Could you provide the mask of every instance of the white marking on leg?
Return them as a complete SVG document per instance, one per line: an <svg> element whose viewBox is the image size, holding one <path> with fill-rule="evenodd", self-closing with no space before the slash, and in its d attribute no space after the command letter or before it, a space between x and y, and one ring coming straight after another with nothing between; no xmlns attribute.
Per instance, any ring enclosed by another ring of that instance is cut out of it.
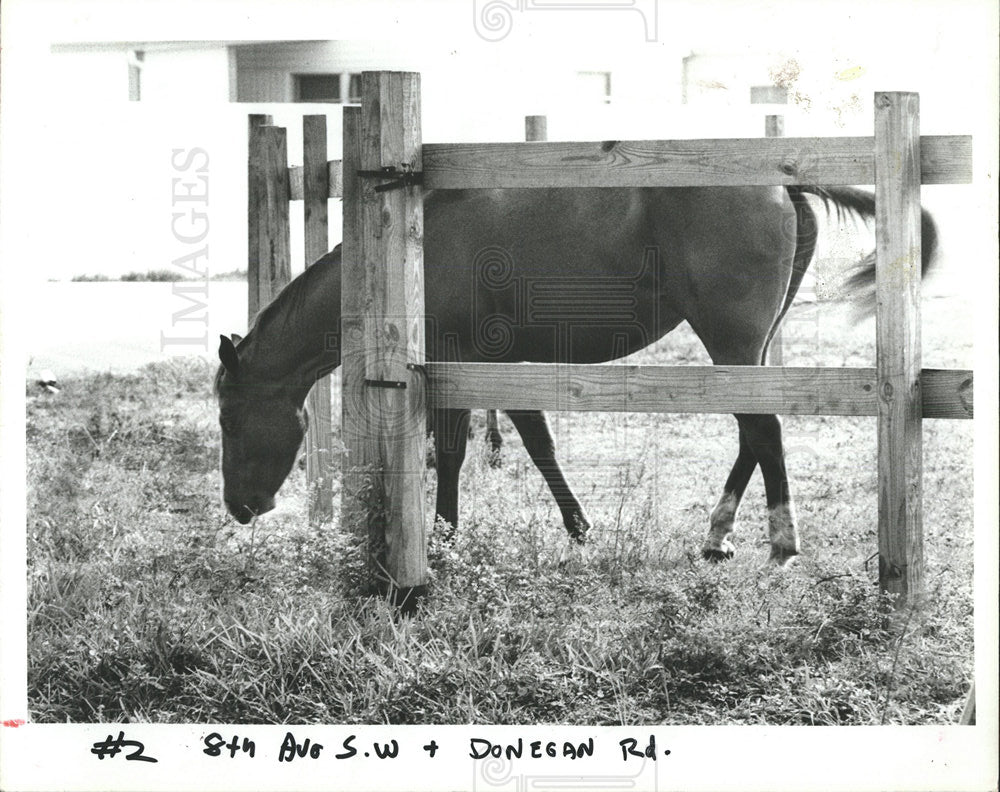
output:
<svg viewBox="0 0 1000 792"><path fill-rule="evenodd" d="M783 563L800 552L800 543L794 505L790 502L779 504L769 510L769 529L771 549L771 559Z"/></svg>
<svg viewBox="0 0 1000 792"><path fill-rule="evenodd" d="M592 545L582 544L571 539L561 548L557 566L564 568L568 566L572 568L588 566L592 555Z"/></svg>
<svg viewBox="0 0 1000 792"><path fill-rule="evenodd" d="M730 492L724 492L722 496L712 512L710 519L710 528L703 549L707 551L719 551L730 554L733 552L733 547L728 538L733 533L739 501L735 494Z"/></svg>

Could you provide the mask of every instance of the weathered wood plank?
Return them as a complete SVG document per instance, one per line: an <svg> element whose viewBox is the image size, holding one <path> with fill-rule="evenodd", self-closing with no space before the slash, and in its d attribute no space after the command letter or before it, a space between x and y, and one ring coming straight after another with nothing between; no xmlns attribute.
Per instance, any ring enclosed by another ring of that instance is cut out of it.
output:
<svg viewBox="0 0 1000 792"><path fill-rule="evenodd" d="M340 160L332 160L327 162L328 178L329 189L328 194L328 198L340 198L343 194L343 185L342 164Z"/></svg>
<svg viewBox="0 0 1000 792"><path fill-rule="evenodd" d="M304 199L304 171L303 166L296 165L288 168L289 186L289 199L293 201Z"/></svg>
<svg viewBox="0 0 1000 792"><path fill-rule="evenodd" d="M972 138L967 136L925 136L922 151L922 163L923 183L966 183L971 182ZM342 166L341 160L330 160L328 164L329 178L329 198L341 198L343 193ZM545 141L546 116L526 116L526 141ZM291 200L302 200L302 181L301 166L293 166L289 168ZM782 116L767 116L767 130L783 129ZM464 144L426 144L423 150L433 153L440 148L456 146ZM856 182L860 184L872 183L874 170L873 164L864 173L865 181ZM443 178L456 179L460 177L436 175L432 172L430 176L432 187ZM599 143L561 144L597 147ZM873 141L873 138L847 138L847 140ZM716 144L715 140L708 140L705 144ZM473 144L474 146L507 144ZM541 134L541 137L530 137L535 134ZM815 138L816 142L827 139ZM580 186L571 184L561 186Z"/></svg>
<svg viewBox="0 0 1000 792"><path fill-rule="evenodd" d="M686 186L812 185L869 185L875 182L874 137L842 137L838 138L791 138L543 143L426 144L423 148L424 187L428 189L653 186L679 187ZM922 143L922 171L924 183L966 183L971 181L971 136L927 136Z"/></svg>
<svg viewBox="0 0 1000 792"><path fill-rule="evenodd" d="M878 412L879 575L882 588L905 599L919 595L922 589L923 567L922 536L922 414L920 318L921 244L919 98L917 94L898 92L875 94L876 186L876 357Z"/></svg>
<svg viewBox="0 0 1000 792"><path fill-rule="evenodd" d="M327 121L325 115L308 115L303 117L303 152L304 250L305 266L309 266L328 251L328 196L329 192L327 158ZM306 445L307 479L310 490L309 506L310 520L319 521L331 518L333 513L332 483L333 479L332 450L331 378L327 376L319 379L308 395L307 402L310 417Z"/></svg>
<svg viewBox="0 0 1000 792"><path fill-rule="evenodd" d="M527 115L525 118L525 142L540 142L547 141L547 116L543 115Z"/></svg>
<svg viewBox="0 0 1000 792"><path fill-rule="evenodd" d="M255 150L255 145L259 145L259 141L255 142L253 138L253 130L258 127L273 125L273 117L265 114L248 114L248 283L255 283L259 277L257 270L259 263L257 252L262 221L260 209L261 203L259 196L254 194L255 184L252 172L259 155ZM258 301L256 297L256 290L251 288L248 292L248 328L257 313Z"/></svg>
<svg viewBox="0 0 1000 792"><path fill-rule="evenodd" d="M371 418L363 402L365 396L364 381L366 377L364 327L364 293L366 277L361 251L361 219L363 194L361 180L355 175L344 180L342 260L341 271L341 330L340 334L342 395L341 402L341 429L345 452L342 462L341 522L345 529L357 536L363 536L369 542L368 577L375 580L377 569L376 552L383 542L379 529L368 510L374 491L373 471L377 448L374 443ZM347 174L354 174L361 168L361 107L345 107L343 113L343 160Z"/></svg>
<svg viewBox="0 0 1000 792"><path fill-rule="evenodd" d="M635 366L615 364L595 365L427 362L429 405L446 407L623 412L720 413L770 413L797 415L875 416L878 412L875 368L716 366ZM971 370L924 370L924 415L929 418L972 418L973 376Z"/></svg>
<svg viewBox="0 0 1000 792"><path fill-rule="evenodd" d="M925 369L921 369L922 414L924 418L972 419L974 415L974 379L972 370L946 369Z"/></svg>
<svg viewBox="0 0 1000 792"><path fill-rule="evenodd" d="M303 117L303 182L305 249L306 261L309 265L328 251L328 204L330 188L327 155L327 121L325 115L308 115Z"/></svg>
<svg viewBox="0 0 1000 792"><path fill-rule="evenodd" d="M359 143L354 143L345 107L345 242L345 261L350 261L343 274L344 436L351 455L352 487L361 486L348 496L355 501L350 509L367 509L369 537L374 551L381 541L386 551L380 560L386 582L398 596L426 584L424 493L426 407L423 376L418 371L424 360L423 273L422 251L423 207L420 187L374 192L375 180L358 180L357 171L404 165L420 170L420 106L418 73L366 72L362 76L362 107Z"/></svg>
<svg viewBox="0 0 1000 792"><path fill-rule="evenodd" d="M342 164L340 160L331 160L326 163L328 191L327 198L341 198L343 193L342 170ZM304 189L303 184L303 166L290 166L289 171L290 193L290 200L303 200Z"/></svg>
<svg viewBox="0 0 1000 792"><path fill-rule="evenodd" d="M286 132L284 128L262 125L265 116L251 116L249 131L248 160L248 312L250 321L266 306L291 279L290 256L289 191Z"/></svg>
<svg viewBox="0 0 1000 792"><path fill-rule="evenodd" d="M925 136L922 152L923 183L967 183L971 181L972 138L965 136ZM330 160L328 164L329 178L329 198L341 198L343 193L342 166L341 160ZM526 116L526 141L545 141L546 116ZM289 168L291 200L302 200L302 181L301 166L293 166ZM781 116L767 116L767 130L782 130ZM866 180L858 184L872 182L873 166L864 172ZM424 149L433 151L448 144L425 144ZM432 185L441 176L430 175ZM598 146L598 142L587 144L563 144ZM873 138L857 138L854 140L873 140ZM529 137L540 133L541 137ZM705 141L711 145L717 141ZM820 142L826 139L816 138ZM571 184L562 186L579 186Z"/></svg>

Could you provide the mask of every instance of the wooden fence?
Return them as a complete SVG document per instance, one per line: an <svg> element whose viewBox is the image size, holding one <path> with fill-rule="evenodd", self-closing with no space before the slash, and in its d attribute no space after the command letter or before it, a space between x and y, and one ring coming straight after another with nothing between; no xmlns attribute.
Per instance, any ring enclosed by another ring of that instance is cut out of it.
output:
<svg viewBox="0 0 1000 792"><path fill-rule="evenodd" d="M326 162L326 196L344 195L342 326L343 438L349 452L344 461L342 506L344 523L368 534L384 565L381 573L399 592L422 587L426 581L423 426L425 405L476 408L675 412L733 412L877 416L878 462L879 579L883 589L906 597L920 593L923 573L921 419L973 417L973 374L966 370L922 370L920 362L920 185L971 182L971 137L919 135L917 94L876 93L874 137L729 139L620 142L608 152L598 143L534 143L426 144L421 143L419 74L367 71L362 77L362 107L344 107L344 163ZM424 363L422 239L422 189L612 186L787 186L796 185L876 185L876 368L795 368L453 363ZM251 268L281 270L274 257L287 254L287 244L269 235L287 233L288 202L320 188L304 174L325 170L318 164L290 170L284 160L284 130L263 126L251 131L251 210L286 218L251 225ZM394 174L406 188L375 191L381 180L358 175L378 171ZM273 176L272 188L254 192L254 172ZM420 173L422 186L406 176Z"/></svg>
<svg viewBox="0 0 1000 792"><path fill-rule="evenodd" d="M304 257L306 267L328 252L328 199L341 193L340 164L328 162L326 116L312 115L303 117L303 166L288 169L286 129L274 127L271 116L250 115L248 127L248 325L259 311L269 303L291 279L289 200L302 200L304 204ZM333 505L331 482L334 473L330 445L332 422L329 376L317 383L308 396L310 420L307 438L307 476L310 491L309 508L312 520L332 515Z"/></svg>

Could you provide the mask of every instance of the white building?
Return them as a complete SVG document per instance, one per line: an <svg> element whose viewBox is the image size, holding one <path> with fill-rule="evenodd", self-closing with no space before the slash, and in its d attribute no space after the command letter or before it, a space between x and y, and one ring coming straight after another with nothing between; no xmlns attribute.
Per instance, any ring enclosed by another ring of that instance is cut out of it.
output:
<svg viewBox="0 0 1000 792"><path fill-rule="evenodd" d="M700 55L658 47L595 50L582 46L553 61L546 52L501 62L488 46L461 51L415 44L408 48L392 42L337 41L245 42L234 41L150 43L138 42L53 45L48 76L49 108L58 108L45 125L52 147L65 155L65 205L69 207L65 240L73 249L55 250L44 268L47 277L66 278L85 272L117 273L168 267L176 244L171 232L171 158L173 150L199 147L209 152L211 271L220 272L245 267L245 157L246 115L267 112L289 130L289 158L297 162L301 144L296 119L306 112L328 115L331 159L340 156L340 104L357 101L360 72L370 69L414 70L422 72L423 136L426 141L514 141L523 139L525 114L547 114L549 139L576 139L752 136L762 134L764 113L797 109L750 104L751 92L770 85L767 59ZM331 242L339 239L339 209L331 206ZM292 234L296 268L302 266L299 240Z"/></svg>

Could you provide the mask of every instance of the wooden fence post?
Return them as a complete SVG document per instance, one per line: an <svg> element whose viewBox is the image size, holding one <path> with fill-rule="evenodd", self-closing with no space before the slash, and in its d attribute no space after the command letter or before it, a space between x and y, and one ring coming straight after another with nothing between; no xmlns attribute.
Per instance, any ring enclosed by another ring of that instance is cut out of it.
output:
<svg viewBox="0 0 1000 792"><path fill-rule="evenodd" d="M288 174L286 129L269 125L270 116L254 115L249 118L248 155L248 304L249 322L253 319L261 308L267 305L290 280L289 178Z"/></svg>
<svg viewBox="0 0 1000 792"><path fill-rule="evenodd" d="M368 504L374 484L365 469L364 459L374 454L367 447L367 415L361 403L366 369L365 364L363 287L366 279L361 253L362 182L357 174L361 164L361 107L346 106L343 111L342 150L342 206L343 210L341 272L341 433L345 451L342 462L341 505L341 522L343 527L366 542L368 580L378 580L376 554L384 541L369 514Z"/></svg>
<svg viewBox="0 0 1000 792"><path fill-rule="evenodd" d="M261 223L261 215L259 194L255 195L254 191L259 188L259 183L255 184L254 168L260 166L255 147L259 147L259 140L255 141L254 128L273 125L273 116L263 114L249 114L248 119L248 269L247 275L248 281L247 329L249 329L258 309L257 290L251 286L258 278L256 270L259 266L257 252Z"/></svg>
<svg viewBox="0 0 1000 792"><path fill-rule="evenodd" d="M327 120L325 115L308 115L303 118L303 178L304 256L307 267L328 252L328 220L329 180L327 161ZM310 417L306 446L307 478L310 493L309 504L310 519L314 521L329 519L333 515L331 440L332 435L331 376L324 376L316 382L309 394L307 404Z"/></svg>
<svg viewBox="0 0 1000 792"><path fill-rule="evenodd" d="M404 607L411 606L426 583L426 551L424 497L426 408L424 372L423 229L422 191L418 185L393 184L394 177L371 175L387 168L420 172L421 161L419 73L365 72L362 76L362 110L345 108L343 170L344 192L344 263L342 273L342 317L343 437L349 453L344 466L343 508L345 524L368 535L370 560L378 573L378 581Z"/></svg>
<svg viewBox="0 0 1000 792"><path fill-rule="evenodd" d="M525 142L542 142L547 140L547 117L544 115L529 115L525 117Z"/></svg>
<svg viewBox="0 0 1000 792"><path fill-rule="evenodd" d="M922 485L922 413L920 321L921 247L919 95L901 92L875 94L876 306L878 421L879 573L881 589L900 595L900 602L920 596L923 576L921 491Z"/></svg>
<svg viewBox="0 0 1000 792"><path fill-rule="evenodd" d="M784 116L780 115L772 115L770 114L765 116L765 137L784 137Z"/></svg>

